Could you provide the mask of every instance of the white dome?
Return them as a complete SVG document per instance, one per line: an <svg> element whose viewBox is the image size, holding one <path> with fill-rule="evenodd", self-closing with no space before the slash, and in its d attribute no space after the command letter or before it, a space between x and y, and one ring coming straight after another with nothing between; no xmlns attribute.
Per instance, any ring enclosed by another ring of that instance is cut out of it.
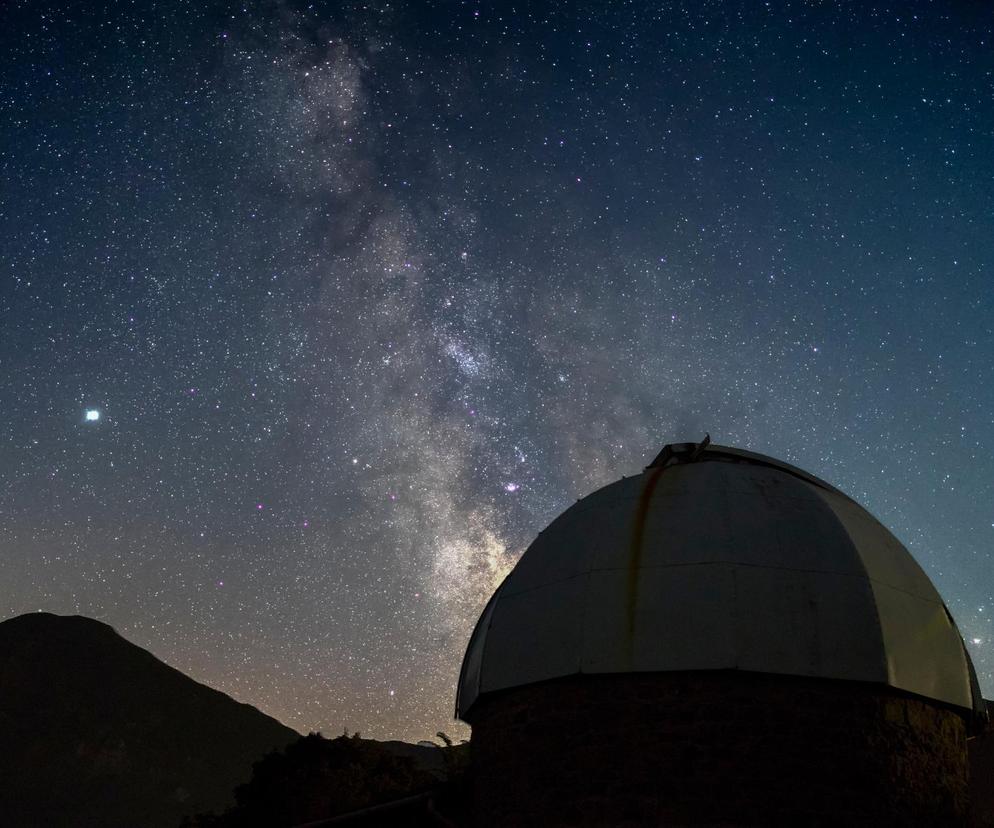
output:
<svg viewBox="0 0 994 828"><path fill-rule="evenodd" d="M643 474L611 484L578 501L539 535L488 603L469 642L459 682L456 714L462 719L481 694L581 673L735 670L879 683L968 710L980 711L982 702L971 663L958 631L938 592L907 550L868 512L834 487L796 468L758 454L704 443L668 445Z"/></svg>

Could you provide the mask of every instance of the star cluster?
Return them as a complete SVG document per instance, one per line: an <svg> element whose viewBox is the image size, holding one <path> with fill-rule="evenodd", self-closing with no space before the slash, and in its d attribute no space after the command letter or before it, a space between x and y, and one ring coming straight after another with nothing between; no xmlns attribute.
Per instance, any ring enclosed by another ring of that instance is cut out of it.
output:
<svg viewBox="0 0 994 828"><path fill-rule="evenodd" d="M0 9L0 395L7 423L0 447L0 615L40 610L97 616L180 669L301 729L415 739L450 731L456 673L471 628L489 595L538 531L578 496L644 466L664 443L703 437L781 457L833 482L869 508L905 543L937 584L964 634L987 696L994 693L994 322L994 34L989 16L933 3L602 4L342 3L21 3Z"/></svg>

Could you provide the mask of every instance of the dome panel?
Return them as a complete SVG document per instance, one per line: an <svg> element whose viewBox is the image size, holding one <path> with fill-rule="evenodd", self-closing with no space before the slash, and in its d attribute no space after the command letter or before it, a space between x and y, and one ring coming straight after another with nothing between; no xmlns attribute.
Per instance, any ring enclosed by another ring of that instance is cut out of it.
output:
<svg viewBox="0 0 994 828"><path fill-rule="evenodd" d="M739 669L786 674L827 677L859 675L865 680L885 682L889 675L880 657L882 636L874 608L872 591L866 579L833 573L792 571L752 567L737 567L735 571L736 587L736 646ZM862 631L860 636L852 636L854 628Z"/></svg>
<svg viewBox="0 0 994 828"><path fill-rule="evenodd" d="M511 596L523 592L530 591L542 585L556 583L575 576L582 568L577 566L577 560L585 557L585 551L582 546L586 539L579 535L567 534L563 531L564 524L556 522L554 529L547 530L539 535L528 549L535 554L530 554L526 562L523 557L508 576L501 588L502 595ZM573 545L568 554L563 554L563 537L574 537Z"/></svg>
<svg viewBox="0 0 994 828"><path fill-rule="evenodd" d="M497 603L483 642L485 649L478 688L483 692L558 676L581 672L581 619L586 574L513 595L501 596Z"/></svg>
<svg viewBox="0 0 994 828"><path fill-rule="evenodd" d="M587 587L583 623L583 673L652 671L662 658L675 669L729 669L735 666L734 631L732 612L734 601L734 585L730 566L717 564L641 569L634 581L628 572L617 569L591 572ZM708 612L700 612L702 605L708 606Z"/></svg>
<svg viewBox="0 0 994 828"><path fill-rule="evenodd" d="M927 601L879 582L871 582L881 620L889 684L926 697L938 699L963 707L970 707L973 702L972 672L964 645L943 604L939 602Z"/></svg>

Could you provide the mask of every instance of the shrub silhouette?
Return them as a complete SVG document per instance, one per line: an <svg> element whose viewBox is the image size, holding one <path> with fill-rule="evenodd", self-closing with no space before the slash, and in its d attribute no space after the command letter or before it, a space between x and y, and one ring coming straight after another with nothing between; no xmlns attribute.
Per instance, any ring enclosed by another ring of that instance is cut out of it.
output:
<svg viewBox="0 0 994 828"><path fill-rule="evenodd" d="M183 821L186 828L253 828L291 826L334 816L430 790L438 784L438 779L417 767L412 759L394 755L373 742L347 734L329 741L317 733L312 733L282 750L269 753L255 764L251 780L235 790L236 805L221 815L202 815Z"/></svg>

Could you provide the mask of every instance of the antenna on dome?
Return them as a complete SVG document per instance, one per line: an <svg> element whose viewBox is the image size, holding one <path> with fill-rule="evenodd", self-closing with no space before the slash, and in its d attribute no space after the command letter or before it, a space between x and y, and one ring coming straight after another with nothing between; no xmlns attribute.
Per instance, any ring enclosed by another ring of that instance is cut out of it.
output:
<svg viewBox="0 0 994 828"><path fill-rule="evenodd" d="M711 439L709 433L706 433L704 438L693 450L688 458L688 462L695 462L711 443Z"/></svg>

